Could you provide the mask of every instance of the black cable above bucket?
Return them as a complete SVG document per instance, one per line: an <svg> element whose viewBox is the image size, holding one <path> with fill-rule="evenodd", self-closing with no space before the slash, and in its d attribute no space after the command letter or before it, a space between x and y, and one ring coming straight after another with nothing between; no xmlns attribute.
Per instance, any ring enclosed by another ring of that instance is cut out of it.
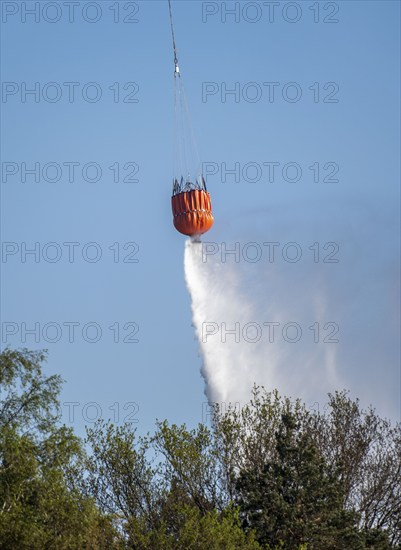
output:
<svg viewBox="0 0 401 550"><path fill-rule="evenodd" d="M173 195L183 191L193 189L206 190L205 181L202 174L202 168L192 124L186 96L178 62L178 58L172 14L171 0L168 0L174 59L174 100L175 110L174 121L175 125L174 146L175 151L173 187Z"/></svg>

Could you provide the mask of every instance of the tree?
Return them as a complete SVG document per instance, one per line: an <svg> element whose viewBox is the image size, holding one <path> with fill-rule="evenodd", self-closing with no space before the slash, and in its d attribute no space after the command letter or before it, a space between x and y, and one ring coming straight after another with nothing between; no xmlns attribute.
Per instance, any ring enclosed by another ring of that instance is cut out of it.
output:
<svg viewBox="0 0 401 550"><path fill-rule="evenodd" d="M360 408L358 400L352 401L345 391L329 395L329 402L323 413L307 410L299 399L293 402L289 399L255 386L251 401L240 410L231 409L223 415L216 409L214 420L215 437L223 460L223 468L228 492L233 500L240 498L239 491L245 490L250 479L265 484L274 469L284 467L278 437L283 437L284 418L292 418L296 426L298 457L306 459L306 450L312 451L331 476L333 483L337 481L343 511L356 515L363 542L368 548L398 548L401 543L401 446L401 426L397 423L393 428L387 420L381 420L371 408L365 411ZM310 468L302 468L303 483L309 484L307 477L313 473ZM277 477L275 490L281 489L276 484L281 480L284 484L284 478ZM264 499L268 509L272 513L270 504ZM246 493L242 503L246 504Z"/></svg>
<svg viewBox="0 0 401 550"><path fill-rule="evenodd" d="M126 548L178 550L182 548L236 550L256 550L260 546L254 541L253 533L245 534L240 525L237 511L229 506L224 507L220 498L216 467L217 459L213 452L213 435L205 426L200 426L195 430L188 431L185 426L169 426L166 422L160 423L153 438L136 438L136 432L128 424L121 427L100 421L92 428L88 429L87 442L91 451L86 463L86 475L83 481L85 493L94 497L102 512L110 514L121 537L121 544Z"/></svg>
<svg viewBox="0 0 401 550"><path fill-rule="evenodd" d="M158 515L164 488L156 482L156 477L158 466L153 467L148 457L149 444L147 438L139 438L137 442L135 431L127 424L120 427L115 426L109 422L98 421L93 428L87 429L87 443L91 451L85 462L85 475L82 481L83 490L89 496L93 497L102 512L110 515L120 531L125 528L126 524L133 518L140 517L142 523L151 529L157 525Z"/></svg>
<svg viewBox="0 0 401 550"><path fill-rule="evenodd" d="M308 411L299 399L293 402L277 393L255 387L251 401L240 410L232 409L222 415L217 409L211 429L201 424L194 429L158 421L154 436L139 437L129 424L118 427L102 420L88 429L86 442L82 441L58 420L58 398L62 382L59 376L45 376L41 369L47 353L6 349L0 356L0 548L12 549L153 550L205 549L216 550L330 550L401 549L401 428L377 416L373 409L365 411L343 391L330 396L325 413Z"/></svg>
<svg viewBox="0 0 401 550"><path fill-rule="evenodd" d="M222 514L215 510L202 514L199 509L195 506L176 501L174 505L169 507L168 521L162 521L159 526L151 530L145 528L137 518L133 518L126 527L127 541L127 548L139 548L143 550L180 550L184 549L199 550L207 549L212 550L260 550L260 546L254 539L253 533L246 534L241 528L237 510L228 507Z"/></svg>
<svg viewBox="0 0 401 550"><path fill-rule="evenodd" d="M103 530L108 533L103 541L96 541L95 533L102 524L101 518L91 499L84 497L71 481L82 459L81 441L68 429L57 424L58 394L62 380L57 376L46 377L42 373L41 364L47 356L44 352L14 351L6 349L0 356L0 385L1 389L0 414L0 547L5 549L82 548L107 548L112 536L109 526L103 524Z"/></svg>
<svg viewBox="0 0 401 550"><path fill-rule="evenodd" d="M392 425L388 420L380 418L372 407L365 411L361 409L358 398L354 402L345 391L329 394L329 400L325 413L316 415L316 426L315 437L318 445L328 461L337 465L340 472L340 479L344 489L344 505L348 508L354 508L360 515L360 527L369 533L387 531L392 547L401 546L401 424Z"/></svg>
<svg viewBox="0 0 401 550"><path fill-rule="evenodd" d="M199 424L196 429L189 430L184 426L170 425L165 421L157 423L157 430L152 440L156 453L163 457L162 468L162 478L171 486L179 487L187 502L197 507L202 514L215 509L219 511L225 510L229 503L222 477L222 465L214 434L204 424Z"/></svg>
<svg viewBox="0 0 401 550"><path fill-rule="evenodd" d="M61 377L57 375L46 377L42 372L42 363L46 361L46 352L42 351L16 350L7 349L0 354L0 425L14 428L20 433L28 433L32 436L40 436L53 432L57 419L58 397L62 383Z"/></svg>
<svg viewBox="0 0 401 550"><path fill-rule="evenodd" d="M277 454L266 461L261 471L255 470L245 470L240 472L236 484L238 502L244 527L255 529L257 540L262 544L276 545L283 543L287 550L296 550L303 543L309 549L346 550L350 548L357 550L365 547L357 528L357 515L344 509L342 505L343 494L336 472L325 461L308 432L300 432L293 414L283 414L281 424L275 436Z"/></svg>

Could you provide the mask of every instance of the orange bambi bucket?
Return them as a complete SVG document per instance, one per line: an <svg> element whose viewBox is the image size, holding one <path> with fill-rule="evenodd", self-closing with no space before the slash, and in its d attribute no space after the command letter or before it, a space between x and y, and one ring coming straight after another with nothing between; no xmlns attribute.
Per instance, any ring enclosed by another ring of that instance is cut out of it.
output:
<svg viewBox="0 0 401 550"><path fill-rule="evenodd" d="M174 227L181 233L188 236L192 236L201 235L207 232L213 225L213 219L210 195L207 191L195 189L190 191L185 191L172 196L172 206Z"/></svg>

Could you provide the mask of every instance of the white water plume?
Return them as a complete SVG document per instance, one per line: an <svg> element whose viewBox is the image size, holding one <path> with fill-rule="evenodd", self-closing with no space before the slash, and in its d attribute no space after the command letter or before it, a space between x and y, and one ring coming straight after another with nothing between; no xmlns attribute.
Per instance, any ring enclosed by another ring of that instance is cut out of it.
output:
<svg viewBox="0 0 401 550"><path fill-rule="evenodd" d="M193 323L200 346L203 362L201 367L206 386L206 394L209 401L222 403L247 401L254 383L261 384L270 389L278 388L287 394L299 395L306 392L299 391L299 385L304 383L307 377L310 390L315 386L313 366L319 364L319 374L322 375L321 366L323 362L325 384L338 381L335 374L335 348L319 349L315 346L310 357L311 346L302 342L290 343L283 338L282 327L289 322L295 322L304 329L307 325L292 320L285 299L279 308L273 295L279 291L278 287L271 286L270 306L267 294L255 303L244 290L246 277L237 264L220 263L217 257L205 257L203 244L187 240L185 248L185 277L192 301ZM324 309L322 300L317 298L314 305L315 318L323 320ZM288 339L296 339L295 328L288 325ZM258 292L258 285L255 281L251 290ZM312 332L308 335L309 343L314 339Z"/></svg>
<svg viewBox="0 0 401 550"><path fill-rule="evenodd" d="M340 260L337 264L315 263L309 245L314 242L305 226L299 223L297 237L303 248L302 260L296 264L277 258L272 263L263 258L257 262L238 261L220 256L221 244L217 246L218 253L204 254L212 244L187 241L185 247L185 279L191 297L193 323L199 343L202 360L201 372L205 382L205 393L210 402L243 404L249 400L253 384L263 385L269 390L276 388L284 395L301 398L311 406L318 403L322 408L327 401L327 393L343 388L350 389L365 405L371 403L390 416L399 416L396 392L397 364L396 338L398 322L393 310L398 296L397 270L388 248L375 235L374 228L359 242L353 235L353 230L333 217L329 222L337 227ZM278 234L291 240L286 227L281 227ZM328 241L323 225L319 231L323 236L321 243ZM294 323L301 329L298 340ZM375 253L373 260L370 251L373 244ZM226 248L234 248L231 240ZM276 240L270 229L271 241ZM287 324L288 332L282 331Z"/></svg>

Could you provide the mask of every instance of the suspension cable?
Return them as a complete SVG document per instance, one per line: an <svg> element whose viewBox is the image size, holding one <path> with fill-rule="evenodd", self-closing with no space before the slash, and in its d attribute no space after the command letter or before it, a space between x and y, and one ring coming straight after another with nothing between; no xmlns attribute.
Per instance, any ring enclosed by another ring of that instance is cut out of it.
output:
<svg viewBox="0 0 401 550"><path fill-rule="evenodd" d="M173 181L173 195L184 190L188 185L194 188L200 188L205 189L205 185L202 173L201 163L197 144L183 82L179 69L172 14L171 4L171 0L168 0L171 31L174 55L174 108L175 112L174 121L174 149L175 163L179 164L175 167Z"/></svg>
<svg viewBox="0 0 401 550"><path fill-rule="evenodd" d="M177 54L176 47L174 31L173 24L172 11L171 6L171 2L172 1L168 0L169 8L170 20L172 37L174 54L174 66L175 64L174 76L179 76L180 78L180 70L179 70Z"/></svg>

